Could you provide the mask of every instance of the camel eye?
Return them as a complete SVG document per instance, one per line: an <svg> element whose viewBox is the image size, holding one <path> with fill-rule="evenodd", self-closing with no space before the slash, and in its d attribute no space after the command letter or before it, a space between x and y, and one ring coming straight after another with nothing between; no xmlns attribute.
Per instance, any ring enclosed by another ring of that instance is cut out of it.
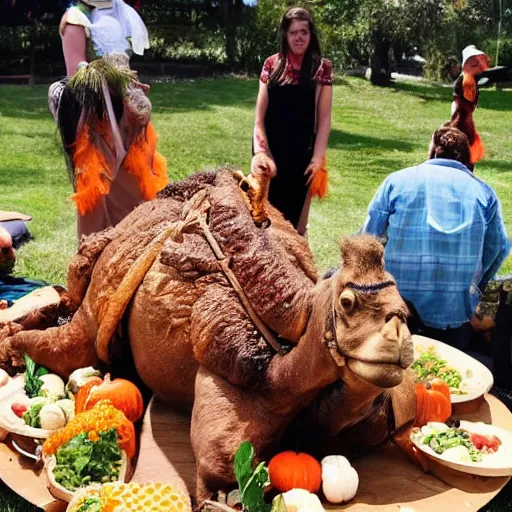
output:
<svg viewBox="0 0 512 512"><path fill-rule="evenodd" d="M340 305L345 313L349 313L353 311L356 303L356 297L353 291L349 289L345 289L341 294L339 300Z"/></svg>

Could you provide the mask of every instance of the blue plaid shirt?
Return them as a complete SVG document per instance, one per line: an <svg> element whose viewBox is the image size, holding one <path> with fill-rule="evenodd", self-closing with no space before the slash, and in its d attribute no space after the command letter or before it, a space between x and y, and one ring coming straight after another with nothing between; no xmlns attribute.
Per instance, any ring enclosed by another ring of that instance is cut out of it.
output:
<svg viewBox="0 0 512 512"><path fill-rule="evenodd" d="M363 231L381 237L388 237L384 255L386 268L395 278L401 295L413 303L424 323L429 326L442 329L458 327L471 319L480 297L480 292L494 275L510 251L510 244L506 232L499 202L492 188L476 177L461 162L445 159L432 159L420 165L393 173L385 179L371 202Z"/></svg>

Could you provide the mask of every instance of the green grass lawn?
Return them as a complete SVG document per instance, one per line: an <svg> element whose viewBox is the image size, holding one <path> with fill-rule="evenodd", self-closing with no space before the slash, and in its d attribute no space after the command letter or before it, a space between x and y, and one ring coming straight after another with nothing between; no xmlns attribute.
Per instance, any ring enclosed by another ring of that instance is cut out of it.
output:
<svg viewBox="0 0 512 512"><path fill-rule="evenodd" d="M364 221L367 206L378 186L388 173L424 161L432 132L449 118L452 89L402 82L391 88L376 88L360 79L338 80L334 88L333 124L327 157L330 174L329 198L313 203L310 221L309 239L320 270L338 263L337 241L340 235L355 232ZM21 211L32 216L30 230L36 239L19 250L16 271L17 275L59 283L65 283L67 262L76 248L75 209L69 198L71 190L57 132L47 107L46 86L0 86L0 209ZM212 169L224 163L237 165L245 171L249 170L255 98L257 93L257 81L229 78L153 85L151 91L154 110L154 123L160 135L160 150L167 158L171 179L182 178L197 170ZM477 174L495 189L501 201L509 235L512 229L512 93L484 89L475 120L487 148L487 158L477 166ZM8 493L0 488L0 511L27 510ZM508 258L500 273L512 272L512 258Z"/></svg>

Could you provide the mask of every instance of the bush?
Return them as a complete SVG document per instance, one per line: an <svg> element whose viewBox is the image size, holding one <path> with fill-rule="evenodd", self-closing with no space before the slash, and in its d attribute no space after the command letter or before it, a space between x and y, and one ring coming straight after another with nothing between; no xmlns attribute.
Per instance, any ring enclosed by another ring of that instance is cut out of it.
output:
<svg viewBox="0 0 512 512"><path fill-rule="evenodd" d="M483 48L485 48L486 53L491 57L491 61L495 64L503 65L508 67L512 67L512 35L506 35L500 39L498 61L496 64L495 60L498 43L496 38L492 38L485 41Z"/></svg>

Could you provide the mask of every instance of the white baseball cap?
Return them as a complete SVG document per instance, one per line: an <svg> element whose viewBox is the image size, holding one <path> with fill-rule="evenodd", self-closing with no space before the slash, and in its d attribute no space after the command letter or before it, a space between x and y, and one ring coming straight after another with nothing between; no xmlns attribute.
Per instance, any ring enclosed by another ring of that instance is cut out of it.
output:
<svg viewBox="0 0 512 512"><path fill-rule="evenodd" d="M477 49L475 45L470 45L463 49L462 54L462 66L465 66L464 65L469 58L480 55L487 55L482 51Z"/></svg>

